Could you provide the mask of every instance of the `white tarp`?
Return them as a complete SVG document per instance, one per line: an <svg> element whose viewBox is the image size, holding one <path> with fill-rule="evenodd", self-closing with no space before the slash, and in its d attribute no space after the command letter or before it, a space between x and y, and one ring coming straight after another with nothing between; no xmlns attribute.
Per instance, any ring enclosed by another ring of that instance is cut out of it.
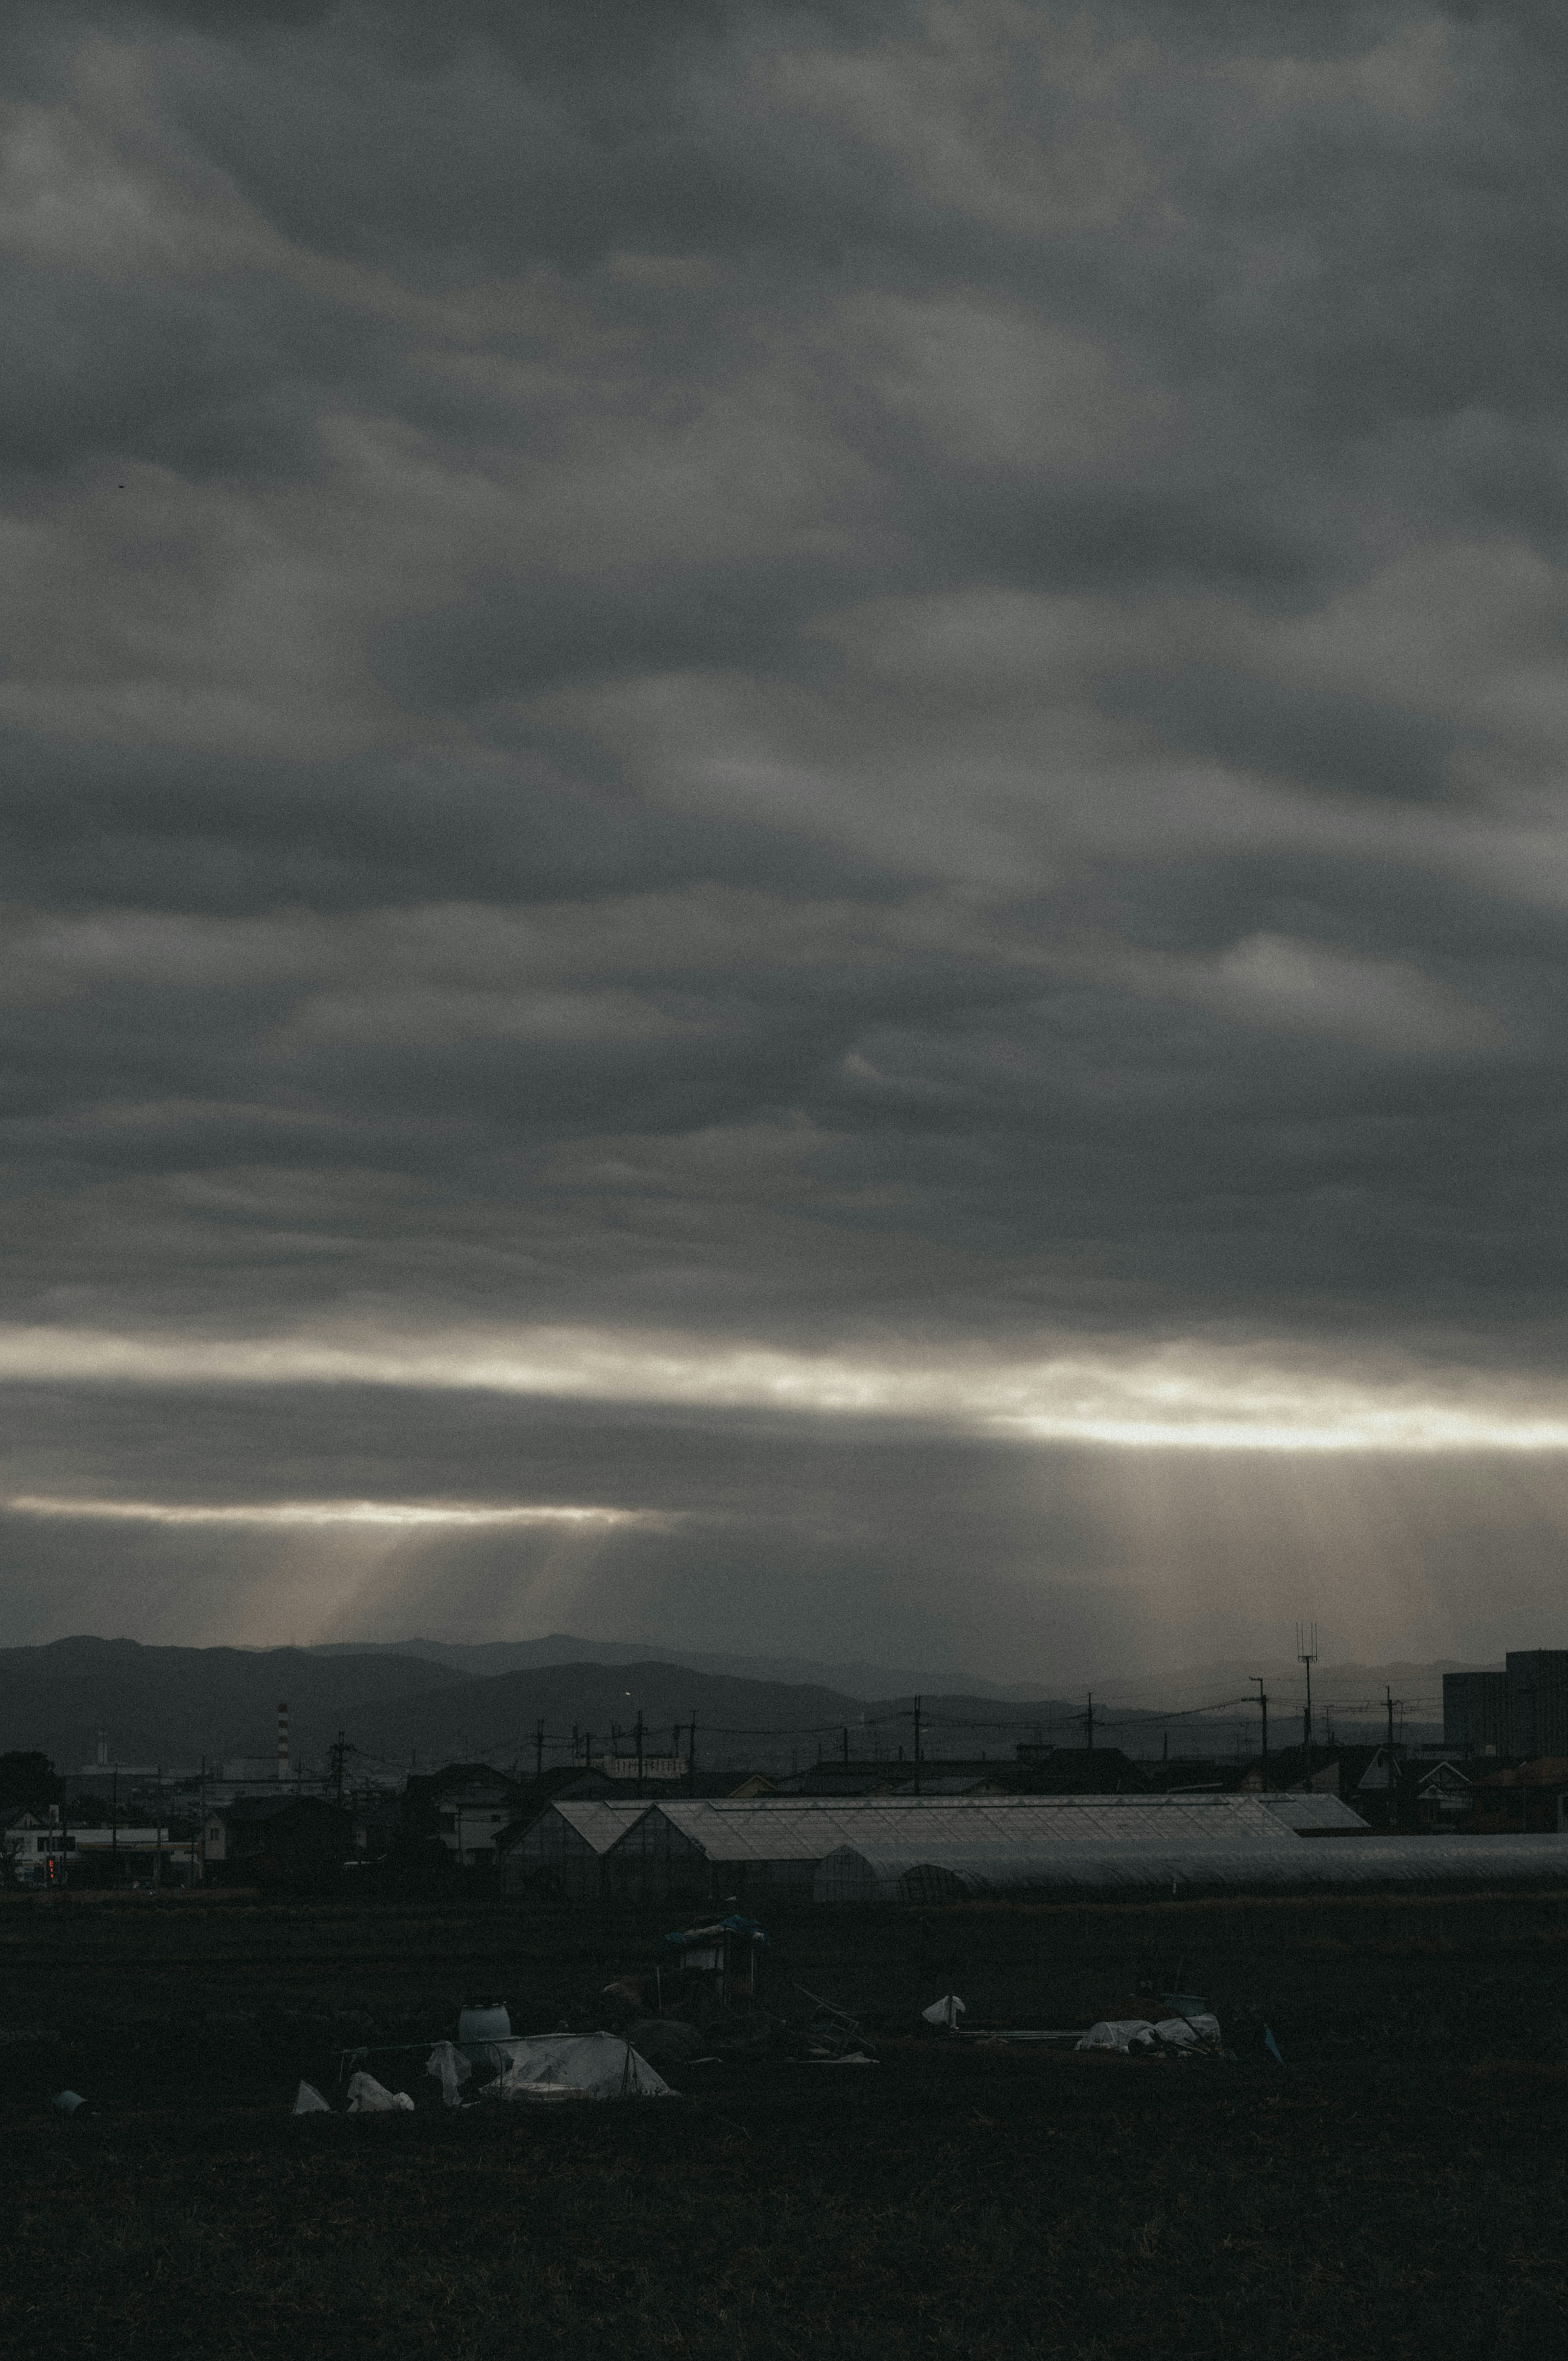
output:
<svg viewBox="0 0 1568 2361"><path fill-rule="evenodd" d="M315 2087L302 2080L299 2085L293 2110L295 2116L316 2112L332 2112L330 2104Z"/></svg>
<svg viewBox="0 0 1568 2361"><path fill-rule="evenodd" d="M435 2044L427 2065L426 2073L441 2081L444 2103L451 2108L462 2104L461 2086L470 2079L473 2069L467 2057L449 2039Z"/></svg>
<svg viewBox="0 0 1568 2361"><path fill-rule="evenodd" d="M576 2098L597 2101L674 2095L668 2084L641 2055L620 2037L601 2032L589 2036L561 2035L515 2038L491 2045L490 2056L501 2071L492 2092L504 2099Z"/></svg>
<svg viewBox="0 0 1568 2361"><path fill-rule="evenodd" d="M1173 2016L1161 2021L1137 2020L1100 2021L1080 2038L1076 2046L1080 2051L1104 2049L1124 2054L1134 2049L1150 2049L1162 2045L1179 2048L1199 2048L1218 2045L1222 2035L1217 2018L1207 2013L1186 2016Z"/></svg>
<svg viewBox="0 0 1568 2361"><path fill-rule="evenodd" d="M351 2078L347 2086L349 2112L375 2112L412 2111L414 2103L410 2095L404 2092L391 2092L367 2073L360 2070Z"/></svg>
<svg viewBox="0 0 1568 2361"><path fill-rule="evenodd" d="M948 1993L922 2011L923 2019L933 2025L956 2028L961 2017L967 2014L966 2004L957 1995Z"/></svg>

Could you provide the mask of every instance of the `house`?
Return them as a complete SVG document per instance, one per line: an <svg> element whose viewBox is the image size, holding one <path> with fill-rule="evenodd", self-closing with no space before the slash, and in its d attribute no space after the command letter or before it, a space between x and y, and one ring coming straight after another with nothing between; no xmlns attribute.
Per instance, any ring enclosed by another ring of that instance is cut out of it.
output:
<svg viewBox="0 0 1568 2361"><path fill-rule="evenodd" d="M927 1772L917 1785L913 1780L900 1784L893 1792L900 1795L942 1796L949 1795L993 1795L1013 1792L992 1778L962 1773L948 1775L932 1775Z"/></svg>
<svg viewBox="0 0 1568 2361"><path fill-rule="evenodd" d="M906 1774L913 1777L908 1766L881 1762L849 1763L823 1761L804 1771L784 1775L772 1783L752 1782L733 1791L737 1795L772 1792L780 1794L824 1797L861 1796L892 1792Z"/></svg>
<svg viewBox="0 0 1568 2361"><path fill-rule="evenodd" d="M1464 1824L1466 1834L1552 1834L1568 1831L1568 1757L1547 1757L1510 1768L1486 1771L1473 1787L1473 1807Z"/></svg>
<svg viewBox="0 0 1568 2361"><path fill-rule="evenodd" d="M0 1818L0 1850L4 1853L11 1880L22 1885L51 1883L60 1874L64 1851L58 1806L39 1810L21 1806Z"/></svg>
<svg viewBox="0 0 1568 2361"><path fill-rule="evenodd" d="M499 1838L514 1821L524 1795L523 1784L483 1763L452 1763L434 1773L411 1776L403 1792L403 1833L414 1837L436 1835L460 1866L471 1868L495 1865Z"/></svg>
<svg viewBox="0 0 1568 2361"><path fill-rule="evenodd" d="M1122 1749L1112 1747L1065 1748L1047 1744L1020 1743L1015 1750L1017 1770L1028 1773L1026 1792L1044 1795L1134 1794L1147 1791L1146 1766L1135 1763ZM896 1776L908 1777L913 1766L900 1763ZM952 1770L958 1766L943 1764L940 1769ZM1014 1784L1014 1792L1025 1792Z"/></svg>
<svg viewBox="0 0 1568 2361"><path fill-rule="evenodd" d="M353 1814L323 1798L287 1792L275 1796L250 1796L208 1810L200 1842L206 1873L217 1883L266 1883L334 1875L351 1854L354 1836Z"/></svg>
<svg viewBox="0 0 1568 2361"><path fill-rule="evenodd" d="M1399 1778L1404 1752L1397 1745L1392 1751L1386 1745L1374 1749L1355 1782L1354 1798L1355 1806L1374 1827L1391 1832L1398 1824Z"/></svg>
<svg viewBox="0 0 1568 2361"><path fill-rule="evenodd" d="M688 1774L690 1765L687 1756L672 1753L657 1754L647 1752L641 1754L608 1753L593 1756L592 1767L622 1786L628 1782L655 1781L667 1785L678 1785Z"/></svg>
<svg viewBox="0 0 1568 2361"><path fill-rule="evenodd" d="M1455 1831L1467 1823L1475 1808L1475 1781L1454 1759L1445 1757L1433 1763L1408 1762L1400 1766L1398 1813L1399 1828L1406 1832Z"/></svg>

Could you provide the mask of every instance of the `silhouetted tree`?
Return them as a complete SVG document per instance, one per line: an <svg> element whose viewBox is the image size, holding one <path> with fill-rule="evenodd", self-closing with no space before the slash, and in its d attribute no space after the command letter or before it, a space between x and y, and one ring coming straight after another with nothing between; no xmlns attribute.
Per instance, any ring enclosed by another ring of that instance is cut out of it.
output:
<svg viewBox="0 0 1568 2361"><path fill-rule="evenodd" d="M11 1751L0 1754L0 1814L24 1807L41 1811L60 1801L64 1793L64 1782L56 1775L52 1761L41 1752Z"/></svg>

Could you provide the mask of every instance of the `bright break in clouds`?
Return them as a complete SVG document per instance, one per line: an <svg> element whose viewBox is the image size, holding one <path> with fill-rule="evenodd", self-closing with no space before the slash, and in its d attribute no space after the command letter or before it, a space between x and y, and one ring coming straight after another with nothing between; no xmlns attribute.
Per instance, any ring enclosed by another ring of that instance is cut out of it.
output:
<svg viewBox="0 0 1568 2361"><path fill-rule="evenodd" d="M90 1628L173 1640L586 1633L1054 1676L1274 1643L1308 1613L1342 1653L1568 1642L1555 1576L1568 1528L1568 1378L1561 1230L1568 866L1563 162L1568 38L1546 7L844 5L27 5L4 28L4 894L3 1637Z"/></svg>

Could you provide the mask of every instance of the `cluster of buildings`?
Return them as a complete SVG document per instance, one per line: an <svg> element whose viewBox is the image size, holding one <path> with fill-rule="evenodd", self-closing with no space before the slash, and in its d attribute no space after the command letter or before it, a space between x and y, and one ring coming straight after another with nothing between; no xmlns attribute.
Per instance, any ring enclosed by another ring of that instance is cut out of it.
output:
<svg viewBox="0 0 1568 2361"><path fill-rule="evenodd" d="M1568 1839L1568 1650L1510 1653L1503 1670L1445 1675L1443 1745L1294 1746L1245 1763L1217 1761L1137 1762L1114 1748L1019 1745L1012 1760L821 1762L797 1773L697 1773L686 1756L600 1756L523 1777L484 1762L451 1763L433 1773L346 1776L342 1738L325 1776L307 1780L290 1754L287 1708L280 1708L278 1755L167 1771L109 1763L104 1747L58 1797L0 1813L0 1860L11 1883L25 1884L338 1883L348 1872L440 1880L476 1872L507 1890L575 1899L808 1894L818 1900L894 1891L932 1894L947 1886L1123 1889L1130 1884L1334 1883L1471 1874L1561 1874ZM1362 1840L1323 1849L1324 1837Z"/></svg>
<svg viewBox="0 0 1568 2361"><path fill-rule="evenodd" d="M1522 1761L1568 1755L1568 1650L1533 1650L1508 1653L1503 1670L1450 1674L1443 1676L1444 1748L1475 1757L1511 1756Z"/></svg>

